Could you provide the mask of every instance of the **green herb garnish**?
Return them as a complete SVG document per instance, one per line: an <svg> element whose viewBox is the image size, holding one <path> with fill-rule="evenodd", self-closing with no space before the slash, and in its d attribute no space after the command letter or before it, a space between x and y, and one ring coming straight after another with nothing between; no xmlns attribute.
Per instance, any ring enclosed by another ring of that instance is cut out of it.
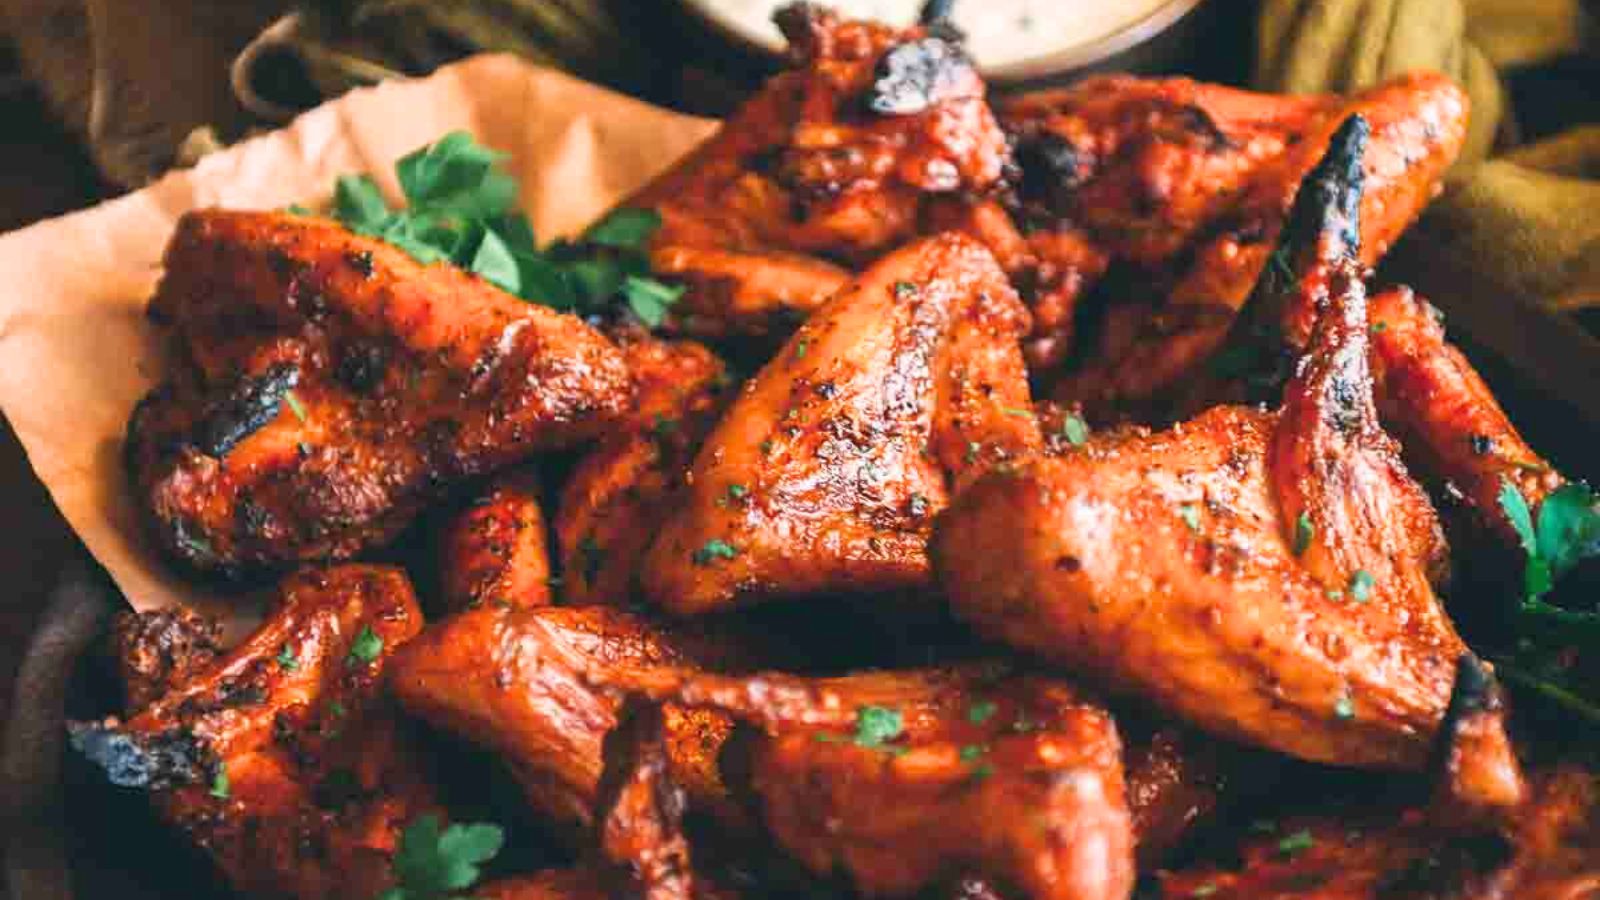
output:
<svg viewBox="0 0 1600 900"><path fill-rule="evenodd" d="M296 671L299 667L299 661L289 644L284 644L281 649L275 660L282 670L288 672Z"/></svg>
<svg viewBox="0 0 1600 900"><path fill-rule="evenodd" d="M1302 511L1295 520L1295 529L1292 550L1293 554L1298 557L1304 554L1309 547L1314 537L1315 530L1308 513Z"/></svg>
<svg viewBox="0 0 1600 900"><path fill-rule="evenodd" d="M1343 695L1336 702L1334 706L1334 711L1335 717L1341 720L1348 720L1354 717L1355 711L1353 698L1348 695Z"/></svg>
<svg viewBox="0 0 1600 900"><path fill-rule="evenodd" d="M353 663L370 663L378 657L384 645L383 639L375 633L370 625L365 625L352 642L349 651L349 660Z"/></svg>
<svg viewBox="0 0 1600 900"><path fill-rule="evenodd" d="M1522 492L1510 480L1503 480L1499 499L1500 505L1517 534L1525 554L1524 587L1526 604L1536 604L1553 588L1555 581L1576 565L1582 558L1600 553L1600 501L1586 485L1577 482L1564 485L1546 497L1539 510L1537 525Z"/></svg>
<svg viewBox="0 0 1600 900"><path fill-rule="evenodd" d="M379 900L445 900L476 884L481 876L480 866L499 854L504 842L503 829L491 824L455 824L441 830L438 818L431 814L420 817L409 824L402 834L391 864L396 885L381 894Z"/></svg>
<svg viewBox="0 0 1600 900"><path fill-rule="evenodd" d="M971 723L979 725L983 724L995 714L998 707L994 701L986 700L974 701L969 707L967 717Z"/></svg>
<svg viewBox="0 0 1600 900"><path fill-rule="evenodd" d="M1189 529L1196 534L1201 533L1200 513L1198 505L1194 504L1183 504L1178 507L1179 515Z"/></svg>
<svg viewBox="0 0 1600 900"><path fill-rule="evenodd" d="M1286 856L1292 857L1314 846L1316 840L1308 829L1301 829L1280 839L1277 844L1277 848L1280 853Z"/></svg>
<svg viewBox="0 0 1600 900"><path fill-rule="evenodd" d="M1369 600L1372 589L1375 585L1375 577L1365 570L1357 570L1351 575L1348 587L1349 594L1356 603L1364 603Z"/></svg>
<svg viewBox="0 0 1600 900"><path fill-rule="evenodd" d="M858 708L853 742L858 746L870 748L882 748L888 742L900 737L904 733L903 716L897 709L869 705Z"/></svg>
<svg viewBox="0 0 1600 900"><path fill-rule="evenodd" d="M1061 426L1060 433L1072 446L1082 446L1087 442L1090 431L1088 425L1079 415L1069 414L1064 419Z"/></svg>
<svg viewBox="0 0 1600 900"><path fill-rule="evenodd" d="M350 230L391 243L422 263L450 262L526 300L584 315L599 314L623 305L647 327L658 327L684 289L652 279L644 246L662 222L653 210L622 208L611 213L574 241L559 241L540 249L526 217L514 209L516 182L502 169L504 155L478 144L467 132L454 132L400 159L395 170L407 203L400 209L390 207L374 179L366 175L346 175L336 181L332 214Z"/></svg>
<svg viewBox="0 0 1600 900"><path fill-rule="evenodd" d="M714 559L732 559L737 556L738 552L737 548L723 540L715 538L707 541L705 545L691 554L692 561L698 565L709 565Z"/></svg>
<svg viewBox="0 0 1600 900"><path fill-rule="evenodd" d="M228 799L231 795L231 784L225 766L219 764L213 776L209 791L210 796L219 799Z"/></svg>

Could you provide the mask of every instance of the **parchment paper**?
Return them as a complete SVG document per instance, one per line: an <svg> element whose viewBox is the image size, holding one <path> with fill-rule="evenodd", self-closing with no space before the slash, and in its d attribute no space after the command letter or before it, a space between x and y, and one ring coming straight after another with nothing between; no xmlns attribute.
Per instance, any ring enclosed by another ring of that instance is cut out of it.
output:
<svg viewBox="0 0 1600 900"><path fill-rule="evenodd" d="M229 617L237 627L247 612L230 598L200 590L172 571L146 543L120 461L124 427L133 406L161 376L159 342L143 313L158 276L162 251L180 214L200 206L264 209L324 202L339 173L369 171L392 193L397 190L391 165L396 158L452 130L467 129L482 142L512 155L507 165L521 185L520 199L542 241L576 231L679 158L714 129L714 122L668 112L506 55L484 55L440 70L429 78L357 91L305 114L287 127L206 158L194 169L170 174L148 188L82 212L43 222L0 238L0 407L18 435L35 470L67 520L139 611L186 603Z"/></svg>

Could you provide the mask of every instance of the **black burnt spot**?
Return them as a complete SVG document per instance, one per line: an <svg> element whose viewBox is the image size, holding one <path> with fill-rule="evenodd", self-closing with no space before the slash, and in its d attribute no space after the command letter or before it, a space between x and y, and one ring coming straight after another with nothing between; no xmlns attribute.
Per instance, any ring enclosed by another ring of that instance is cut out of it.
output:
<svg viewBox="0 0 1600 900"><path fill-rule="evenodd" d="M349 266L364 278L372 276L374 270L372 252L363 250L345 253L345 260Z"/></svg>
<svg viewBox="0 0 1600 900"><path fill-rule="evenodd" d="M335 368L335 377L344 385L357 393L367 393L382 382L388 362L388 352L379 344L362 342L345 347L340 355Z"/></svg>
<svg viewBox="0 0 1600 900"><path fill-rule="evenodd" d="M163 790L199 781L211 767L214 756L191 735L180 731L169 731L154 735L132 735L98 723L69 725L70 741L75 750L104 773L109 782L118 787Z"/></svg>
<svg viewBox="0 0 1600 900"><path fill-rule="evenodd" d="M208 404L194 433L193 443L201 452L214 457L224 456L236 445L279 415L285 397L298 382L300 375L298 367L291 363L277 363L260 376L241 378Z"/></svg>

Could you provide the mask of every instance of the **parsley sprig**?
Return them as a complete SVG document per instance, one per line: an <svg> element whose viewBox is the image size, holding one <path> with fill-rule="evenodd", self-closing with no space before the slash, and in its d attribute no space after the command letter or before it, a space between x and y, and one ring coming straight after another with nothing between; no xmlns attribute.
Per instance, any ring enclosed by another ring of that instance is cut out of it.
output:
<svg viewBox="0 0 1600 900"><path fill-rule="evenodd" d="M644 245L662 221L653 210L623 208L613 212L574 241L556 241L540 250L527 217L515 209L516 183L502 167L504 155L477 143L469 134L458 130L401 158L395 171L407 204L399 209L390 207L376 181L366 174L341 176L336 183L332 215L353 231L389 242L423 263L451 262L526 300L582 315L603 314L622 304L645 325L657 328L683 289L652 279Z"/></svg>
<svg viewBox="0 0 1600 900"><path fill-rule="evenodd" d="M1600 646L1600 611L1578 611L1545 600L1557 581L1586 557L1600 555L1600 501L1589 487L1578 482L1565 485L1545 497L1536 518L1520 490L1509 480L1503 481L1498 500L1524 551L1523 593L1513 613L1518 639L1514 653L1495 660L1499 673L1509 682L1542 697L1578 717L1600 726L1600 685L1585 682L1573 669L1571 649L1576 645Z"/></svg>
<svg viewBox="0 0 1600 900"><path fill-rule="evenodd" d="M503 846L504 836L501 828L491 824L454 824L442 829L437 816L421 815L403 830L392 864L396 884L380 895L379 900L444 900L459 896L458 892L473 886L481 876L480 866L497 855Z"/></svg>

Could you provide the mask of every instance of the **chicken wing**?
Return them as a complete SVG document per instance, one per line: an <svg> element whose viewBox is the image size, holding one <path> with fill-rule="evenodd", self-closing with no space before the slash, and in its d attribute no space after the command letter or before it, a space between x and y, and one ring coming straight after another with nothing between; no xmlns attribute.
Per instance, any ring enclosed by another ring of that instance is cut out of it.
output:
<svg viewBox="0 0 1600 900"><path fill-rule="evenodd" d="M1001 106L999 117L1018 147L1018 219L1027 230L1028 256L1020 266L1035 324L1027 346L1029 363L1040 376L1072 366L1053 392L1063 402L1084 402L1099 417L1179 383L1217 350L1263 272L1299 184L1327 147L1337 124L1358 113L1371 124L1373 137L1364 162L1368 181L1361 214L1361 261L1370 265L1381 256L1435 194L1440 176L1460 151L1467 115L1465 95L1441 75L1419 72L1350 97L1261 95L1182 79L1142 80L1117 75L1090 79L1068 88L1024 95ZM1074 342L1074 324L1089 315L1097 327ZM1093 311L1077 309L1091 291L1099 295ZM1068 359L1077 346L1087 346L1087 355Z"/></svg>
<svg viewBox="0 0 1600 900"><path fill-rule="evenodd" d="M132 415L127 452L136 490L163 547L199 570L230 572L312 559L346 557L394 536L426 502L463 477L491 471L544 449L568 446L591 438L632 400L625 363L613 344L575 318L517 299L445 263L425 267L390 245L349 233L332 221L284 214L200 211L184 216L167 251L165 276L151 305L152 316L171 325L186 362L172 383L154 391Z"/></svg>
<svg viewBox="0 0 1600 900"><path fill-rule="evenodd" d="M540 505L538 479L533 472L513 472L497 477L485 492L477 498L447 526L442 537L441 572L444 608L452 612L487 604L511 608L531 608L551 603L551 570L545 519Z"/></svg>
<svg viewBox="0 0 1600 900"><path fill-rule="evenodd" d="M1377 425L1368 363L1366 301L1357 263L1347 257L1306 270L1299 290L1321 299L1322 314L1279 412L1220 406L1165 432L1094 438L1080 451L994 473L959 497L937 526L934 547L939 573L956 611L985 632L1050 660L1088 671L1219 734L1315 761L1355 766L1422 769L1430 762L1462 660L1473 659L1436 600L1430 579L1441 571L1445 546L1432 506L1398 460L1396 447ZM1493 764L1510 773L1502 783L1516 785L1516 762L1503 747ZM1335 140L1359 142L1364 128L1353 118ZM1348 217L1329 216L1330 235L1355 225Z"/></svg>
<svg viewBox="0 0 1600 900"><path fill-rule="evenodd" d="M1528 801L1517 811L1507 832L1461 829L1454 822L1439 822L1428 808L1343 810L1336 816L1291 819L1274 825L1269 834L1250 840L1243 849L1240 868L1207 865L1162 876L1160 896L1173 900L1205 896L1214 900L1270 900L1294 898L1321 900L1366 900L1383 897L1446 897L1468 900L1573 900L1600 894L1600 816L1593 775L1574 768L1558 768L1533 777Z"/></svg>
<svg viewBox="0 0 1600 900"><path fill-rule="evenodd" d="M1024 456L1042 444L1016 339L1026 329L1026 314L991 256L972 239L953 234L922 240L888 256L812 316L734 401L696 456L685 492L647 553L641 576L648 597L676 614L699 614L763 598L830 592L887 592L925 587L930 579L924 544L933 518L946 504L952 488L987 467Z"/></svg>
<svg viewBox="0 0 1600 900"><path fill-rule="evenodd" d="M389 680L404 709L471 742L486 745L506 758L534 808L555 822L570 826L591 825L604 764L603 740L616 727L621 698L589 685L593 672L610 666L688 664L724 668L750 665L748 635L713 628L657 625L612 607L551 607L511 610L483 607L463 612L428 629L397 656ZM669 707L664 713L669 731L668 746L674 773L698 809L736 821L740 816L717 767L716 758L732 722L718 713Z"/></svg>
<svg viewBox="0 0 1600 900"><path fill-rule="evenodd" d="M184 607L139 613L124 611L117 616L112 629L112 655L124 687L127 710L143 709L175 686L188 681L213 664L224 653L221 623Z"/></svg>
<svg viewBox="0 0 1600 900"><path fill-rule="evenodd" d="M389 884L390 859L402 828L419 815L437 811L433 793L403 725L379 689L389 656L421 629L422 617L402 572L385 567L350 565L301 571L284 581L281 607L237 649L171 684L170 689L126 720L74 726L73 743L118 786L147 790L160 813L206 850L236 889L251 896L313 898L373 897ZM154 629L144 633L158 645L135 650L155 653L162 639Z"/></svg>
<svg viewBox="0 0 1600 900"><path fill-rule="evenodd" d="M870 22L848 21L817 5L795 2L775 17L796 57L795 67L774 77L703 146L634 202L656 207L665 222L650 246L654 271L683 281L690 289L673 310L685 329L697 333L784 331L844 285L850 267L861 266L919 233L919 220L928 197L981 194L999 189L1009 150L985 98L985 86L951 35L917 27L900 30Z"/></svg>
<svg viewBox="0 0 1600 900"><path fill-rule="evenodd" d="M625 343L622 348L639 389L636 410L617 423L577 466L564 487L554 522L562 560L563 597L572 604L617 604L634 599L641 560L661 521L670 514L674 499L695 454L732 394L723 362L701 345L690 342L665 342L646 338Z"/></svg>
<svg viewBox="0 0 1600 900"><path fill-rule="evenodd" d="M1001 663L965 667L868 673L814 680L773 674L740 678L664 669L615 669L600 674L601 681L665 700L727 712L761 729L751 753L750 778L767 826L781 846L814 873L845 872L865 896L902 896L971 873L1019 888L1032 898L1126 898L1134 887L1133 832L1126 801L1119 739L1110 715L1059 680L1015 673Z"/></svg>

